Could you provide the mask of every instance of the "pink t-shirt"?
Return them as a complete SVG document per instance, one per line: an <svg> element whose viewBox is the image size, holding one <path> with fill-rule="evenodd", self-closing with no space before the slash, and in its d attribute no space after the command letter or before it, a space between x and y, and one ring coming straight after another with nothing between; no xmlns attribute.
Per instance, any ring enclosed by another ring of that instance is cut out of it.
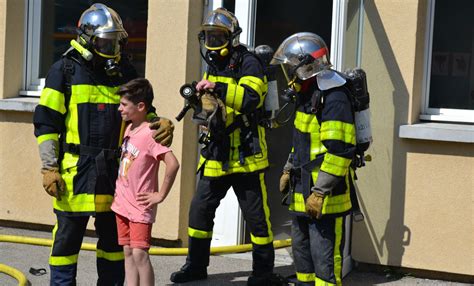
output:
<svg viewBox="0 0 474 286"><path fill-rule="evenodd" d="M136 200L138 193L151 192L158 192L158 173L160 162L163 154L171 151L170 149L155 142L152 136L152 130L149 129L147 121L131 131L131 124L126 129L122 146L122 154L120 160L119 174L116 183L116 189L114 199L111 207L113 211L127 218L132 222L151 223L155 221L157 206L148 209Z"/></svg>

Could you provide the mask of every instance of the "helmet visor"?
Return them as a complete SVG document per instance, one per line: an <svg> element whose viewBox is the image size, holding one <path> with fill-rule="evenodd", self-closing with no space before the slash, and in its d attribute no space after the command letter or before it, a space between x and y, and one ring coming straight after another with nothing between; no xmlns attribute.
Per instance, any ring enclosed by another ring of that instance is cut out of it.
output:
<svg viewBox="0 0 474 286"><path fill-rule="evenodd" d="M210 50L216 50L224 48L228 43L229 42L228 37L228 32L224 30L217 29L214 29L210 30L206 30L204 31L205 37L205 47Z"/></svg>
<svg viewBox="0 0 474 286"><path fill-rule="evenodd" d="M108 39L96 37L93 40L93 47L94 49L100 56L108 58L113 58L117 57L120 53L120 40L118 39Z"/></svg>

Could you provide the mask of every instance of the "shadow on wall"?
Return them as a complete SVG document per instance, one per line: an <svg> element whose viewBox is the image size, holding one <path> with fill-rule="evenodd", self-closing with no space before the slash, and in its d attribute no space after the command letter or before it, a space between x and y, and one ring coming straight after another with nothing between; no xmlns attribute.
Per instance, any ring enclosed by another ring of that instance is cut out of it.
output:
<svg viewBox="0 0 474 286"><path fill-rule="evenodd" d="M387 157L386 167L391 169L391 173L387 171L387 176L390 176L391 184L384 187L390 188L389 215L382 236L378 230L375 221L380 220L377 213L370 213L369 209L381 210L381 206L368 206L359 195L360 206L366 216L364 223L357 223L358 233L357 240L372 242L373 249L364 249L366 257L370 257L370 263L381 263L396 266L401 265L405 249L410 243L411 231L404 223L404 219L406 192L406 172L407 147L398 136L398 126L407 122L409 109L409 92L403 78L396 58L377 8L373 1L365 1L365 11L368 23L373 31L378 50L380 51L384 66L381 70L387 71L392 85L394 89L391 96L394 117L392 124L384 120L384 124L376 121L375 125L379 125L378 130L392 130L392 148L381 152L388 152ZM374 120L384 118L384 112L390 108L387 97L380 96L377 100L377 90L370 90L370 74L369 76L369 89L373 95L372 101L387 99L386 106L383 110L372 110L372 125ZM368 170L366 180L377 180L375 176L380 175L382 171ZM381 197L370 202L388 202L385 198ZM369 190L376 196L382 193L376 190ZM378 137L373 128L374 141ZM421 67L414 72L421 72ZM363 244L366 248L369 244ZM378 103L379 107L384 105ZM386 248L387 253L383 253Z"/></svg>

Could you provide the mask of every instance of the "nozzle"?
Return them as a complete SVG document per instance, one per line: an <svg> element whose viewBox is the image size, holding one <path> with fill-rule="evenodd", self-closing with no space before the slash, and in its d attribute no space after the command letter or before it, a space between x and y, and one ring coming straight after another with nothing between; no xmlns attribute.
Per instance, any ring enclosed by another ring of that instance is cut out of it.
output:
<svg viewBox="0 0 474 286"><path fill-rule="evenodd" d="M75 40L73 38L70 42L71 46L80 53L83 58L88 61L92 60L93 56L93 54L79 43Z"/></svg>

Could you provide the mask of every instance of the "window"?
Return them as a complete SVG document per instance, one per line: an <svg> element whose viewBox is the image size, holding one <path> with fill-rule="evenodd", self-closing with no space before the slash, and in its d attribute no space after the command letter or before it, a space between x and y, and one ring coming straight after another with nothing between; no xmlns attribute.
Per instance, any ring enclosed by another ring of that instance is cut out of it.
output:
<svg viewBox="0 0 474 286"><path fill-rule="evenodd" d="M100 2L114 9L121 17L125 28L129 36L128 43L124 52L129 56L139 75L144 77L145 67L148 0L136 0L131 2L126 0L103 0L99 1L81 0L27 0L27 53L26 58L24 91L20 92L21 95L39 96L41 90L44 85L44 79L51 65L60 58L63 53L70 47L69 41L76 38L76 25L83 11L90 7L94 3Z"/></svg>
<svg viewBox="0 0 474 286"><path fill-rule="evenodd" d="M425 87L423 109L420 118L423 120L474 123L474 40L472 15L474 14L474 2L469 0L455 0L451 1L429 1L428 42L429 50L426 65Z"/></svg>

